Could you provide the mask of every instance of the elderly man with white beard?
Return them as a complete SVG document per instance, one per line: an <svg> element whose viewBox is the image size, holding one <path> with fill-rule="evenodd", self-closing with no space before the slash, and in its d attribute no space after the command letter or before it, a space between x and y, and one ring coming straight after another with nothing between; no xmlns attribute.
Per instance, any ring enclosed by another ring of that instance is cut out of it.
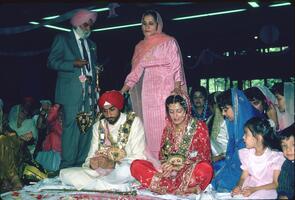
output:
<svg viewBox="0 0 295 200"><path fill-rule="evenodd" d="M96 44L89 39L91 29L97 18L97 13L83 9L76 12L71 19L72 28L72 32L63 33L56 36L52 45L48 60L48 68L57 71L57 79L55 93L55 103L62 104L64 108L64 117L62 139L62 158L60 168L64 168L77 166L81 166L84 162L88 152L91 140L91 123L88 123L89 126L83 127L75 119L81 115L86 116L92 119L96 116L94 103L97 99L96 76L96 72L95 68L97 65Z"/></svg>

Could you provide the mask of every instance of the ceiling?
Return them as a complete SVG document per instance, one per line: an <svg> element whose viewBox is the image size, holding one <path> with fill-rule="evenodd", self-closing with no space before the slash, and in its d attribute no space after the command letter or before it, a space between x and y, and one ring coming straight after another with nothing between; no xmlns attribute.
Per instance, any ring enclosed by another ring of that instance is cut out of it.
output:
<svg viewBox="0 0 295 200"><path fill-rule="evenodd" d="M164 23L164 32L175 37L178 42L182 52L187 80L190 86L197 78L228 76L234 77L251 78L267 76L290 76L294 71L294 11L293 6L273 7L268 6L278 1L259 1L260 8L252 8L246 1L216 1L211 3L201 2L192 3L188 2L156 3L118 3L119 7L115 8L116 17L109 18L109 11L98 12L98 19L95 24L94 29L127 24L139 23L142 13L148 9L156 9L162 16ZM88 1L84 3L62 3L52 2L40 3L36 2L28 3L0 3L0 51L1 67L5 66L5 70L0 73L0 89L5 88L5 83L9 82L11 75L16 76L15 72L19 71L12 89L6 90L7 96L14 95L16 90L20 90L19 85L27 85L28 90L38 91L41 95L45 87L51 96L54 92L55 78L51 71L46 69L46 63L50 47L53 41L54 36L62 31L47 28L43 26L33 29L30 21L44 22L41 18L57 15L62 15L60 22L46 21L52 25L70 28L69 18L72 11L81 8L103 8L111 5L105 2ZM130 70L130 62L134 47L143 37L140 27L135 27L99 32L93 32L90 37L98 46L98 53L100 62L107 62L101 80L103 89L120 89L126 75ZM224 51L246 50L249 54L244 58L225 59L216 59L214 63L191 67L198 61L204 50L210 52L217 58L221 56ZM180 21L174 21L173 18L192 15L224 11L235 9L247 9L243 12L213 16ZM276 47L274 46L290 46L288 53L265 57L256 53L256 48ZM28 78L33 74L38 74L28 83ZM27 27L29 31L22 31ZM36 81L43 84L36 85Z"/></svg>
<svg viewBox="0 0 295 200"><path fill-rule="evenodd" d="M262 6L258 8L253 8L246 2L236 1L222 2L207 3L203 2L195 3L186 2L160 3L118 3L119 7L115 8L116 17L109 18L109 11L101 12L98 13L98 21L95 25L94 29L125 24L139 23L141 15L146 9L155 9L159 11L163 18L164 22L164 31L176 37L183 45L188 50L193 49L192 45L211 46L217 48L223 48L226 46L238 46L249 45L249 41L254 42L253 37L259 34L259 32L264 25L274 25L280 30L280 42L287 42L291 40L294 34L294 13L290 6L271 8L267 6L275 2L268 1L259 4ZM31 30L18 33L13 33L15 28L21 29L25 26L34 26L29 24L30 21L44 22L43 17L58 15L64 15L76 9L93 7L94 8L101 8L110 6L111 4L88 1L85 3L39 3L35 2L31 3L4 3L0 4L0 32L1 52L13 51L36 51L49 48L54 36L61 31L47 28L42 26L36 29ZM97 43L103 38L111 40L118 39L124 40L141 39L142 35L139 27L131 27L133 28L113 30L102 32L93 32L92 39L97 39ZM176 17L230 10L233 9L248 9L244 12L178 21L170 20ZM52 23L54 20L46 22L56 26L70 28L69 22L66 16L60 23ZM1 28L7 28L9 34L1 34ZM193 39L198 43L185 42L181 40Z"/></svg>

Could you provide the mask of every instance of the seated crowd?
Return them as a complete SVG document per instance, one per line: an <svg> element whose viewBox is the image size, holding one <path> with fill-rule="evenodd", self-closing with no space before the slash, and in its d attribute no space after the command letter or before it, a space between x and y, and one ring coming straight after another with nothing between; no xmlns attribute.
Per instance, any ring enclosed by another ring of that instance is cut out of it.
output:
<svg viewBox="0 0 295 200"><path fill-rule="evenodd" d="M194 193L199 195L210 183L216 192L229 192L234 196L238 195L242 198L263 199L270 198L294 199L294 84L289 82L275 84L271 89L264 86L251 87L243 91L235 88L220 92L209 94L207 89L201 86L192 88L190 95L183 93L171 94L165 101L166 117L166 125L162 133L161 146L158 158L152 160L145 150L146 143L143 122L134 112L124 112L124 97L120 92L115 90L104 92L97 102L100 111L92 126L92 138L88 155L83 165L60 169L61 154L62 150L61 146L63 123L63 106L57 103L52 104L50 100L40 100L40 109L34 110L34 99L26 96L21 103L12 107L7 115L3 110L4 102L0 99L0 193L12 190L18 190L33 180L37 181L49 177L59 176L63 183L74 186L77 190L112 190L127 191L131 190L129 183L136 181L141 187L159 194L167 194L182 195ZM35 173L28 173L32 168Z"/></svg>

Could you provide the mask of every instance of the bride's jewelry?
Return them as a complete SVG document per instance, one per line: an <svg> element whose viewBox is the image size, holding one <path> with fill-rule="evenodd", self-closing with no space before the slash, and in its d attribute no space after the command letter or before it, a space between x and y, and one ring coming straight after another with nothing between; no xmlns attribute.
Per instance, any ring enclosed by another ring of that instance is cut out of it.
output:
<svg viewBox="0 0 295 200"><path fill-rule="evenodd" d="M175 129L174 133L175 132L176 135L182 134L181 135L184 133L185 128L183 127L175 127L174 131Z"/></svg>

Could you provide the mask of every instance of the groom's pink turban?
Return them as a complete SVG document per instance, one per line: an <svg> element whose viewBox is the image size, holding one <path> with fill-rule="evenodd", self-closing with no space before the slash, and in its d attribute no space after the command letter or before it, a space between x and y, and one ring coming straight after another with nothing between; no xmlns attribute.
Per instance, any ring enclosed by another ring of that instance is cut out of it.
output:
<svg viewBox="0 0 295 200"><path fill-rule="evenodd" d="M91 19L93 23L95 22L97 17L97 13L95 12L90 11L85 9L80 9L82 10L77 11L71 19L71 24L75 27L79 26L85 23L88 23L90 19Z"/></svg>

